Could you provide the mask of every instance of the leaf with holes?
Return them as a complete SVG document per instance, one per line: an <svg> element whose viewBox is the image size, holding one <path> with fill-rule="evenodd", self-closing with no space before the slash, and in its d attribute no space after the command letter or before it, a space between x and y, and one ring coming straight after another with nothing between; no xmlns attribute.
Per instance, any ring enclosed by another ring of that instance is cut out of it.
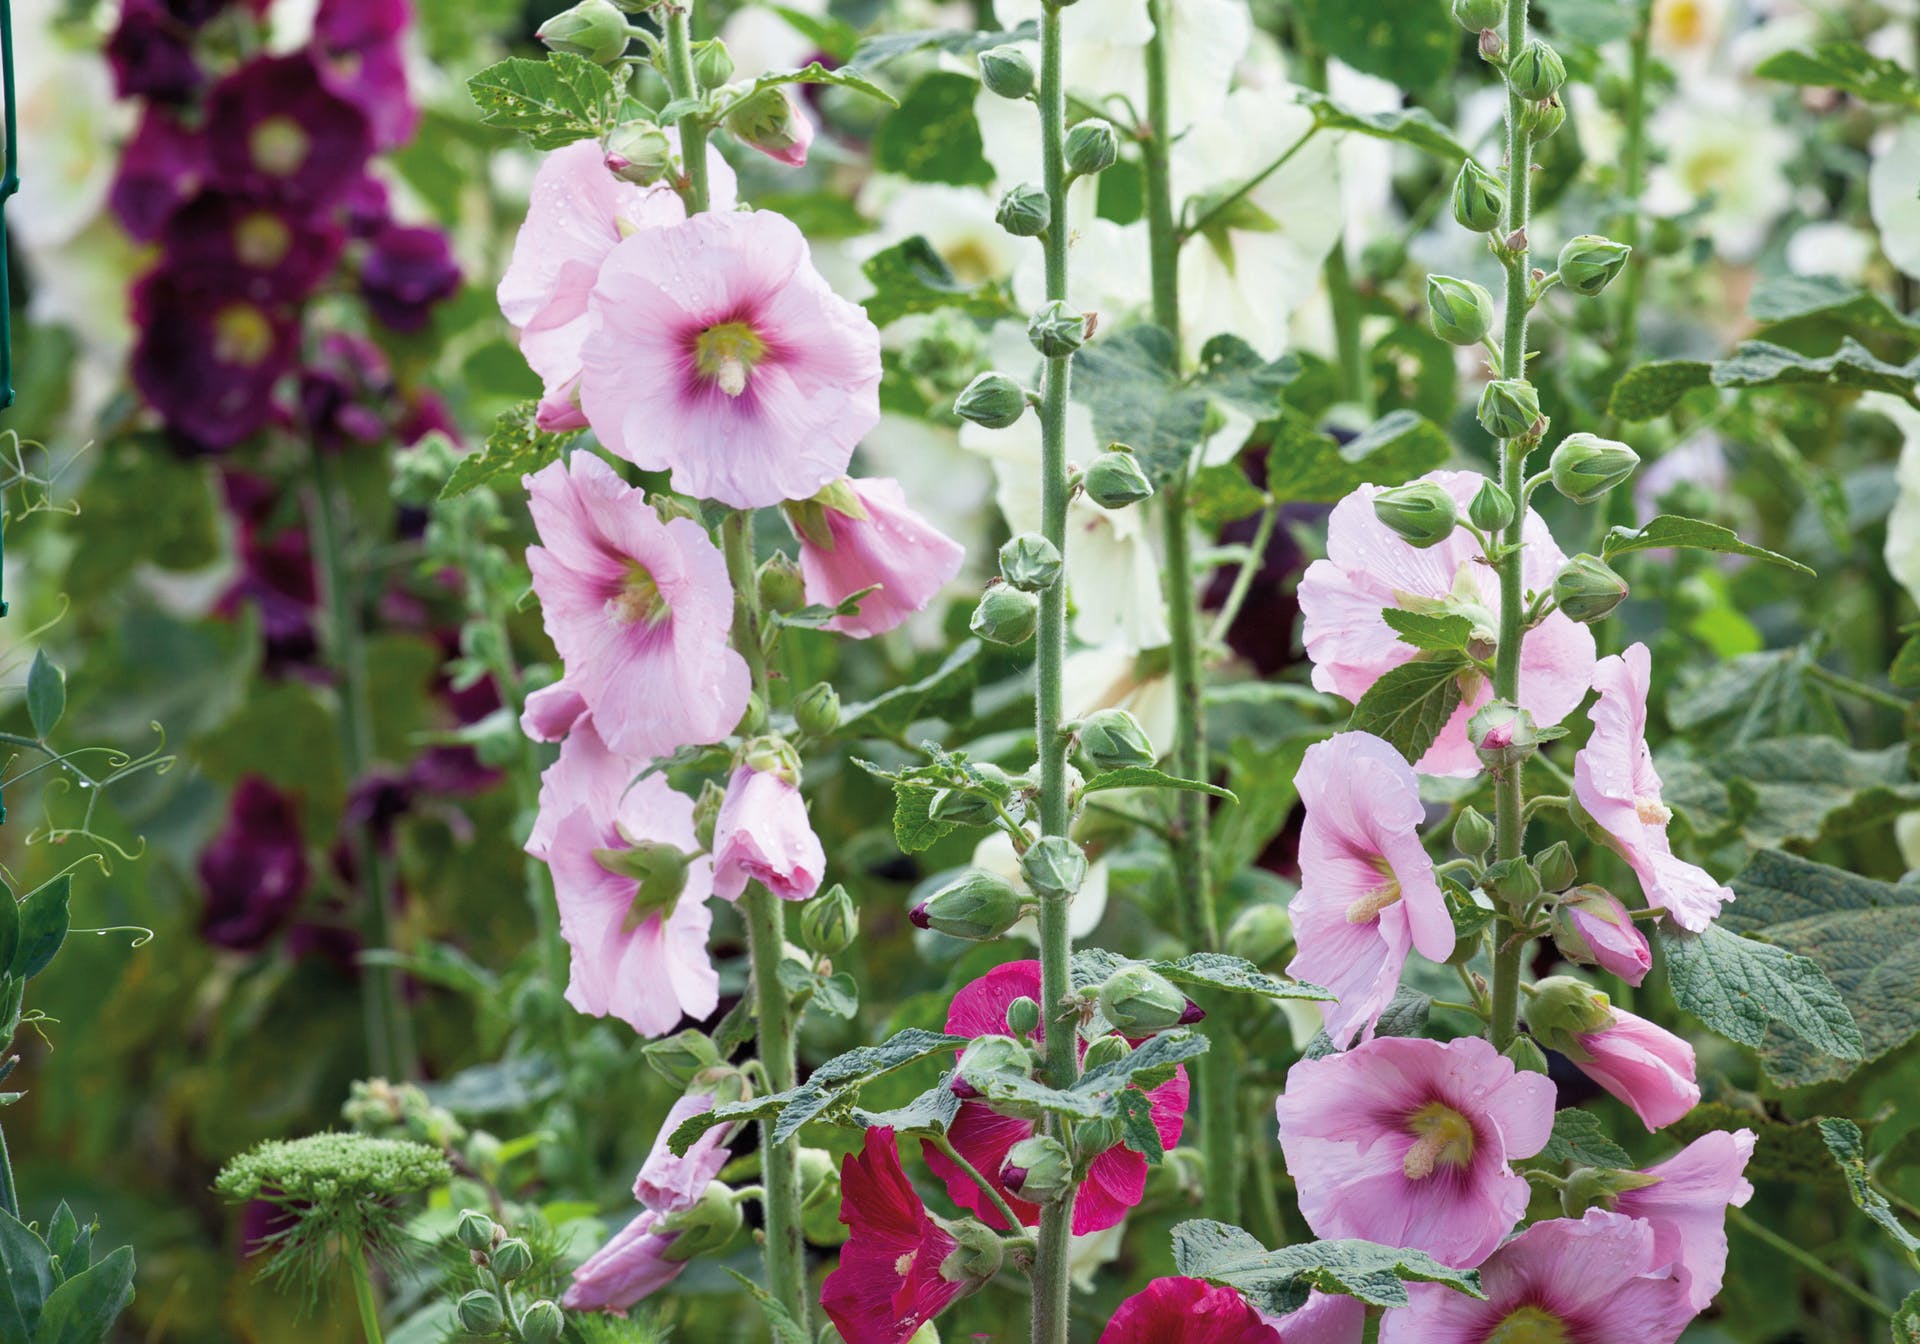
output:
<svg viewBox="0 0 1920 1344"><path fill-rule="evenodd" d="M1352 1296L1373 1307L1392 1308L1408 1305L1407 1283L1439 1283L1470 1297L1485 1300L1477 1271L1453 1269L1416 1250L1388 1247L1361 1240L1327 1240L1269 1250L1241 1228L1209 1220L1190 1220L1173 1228L1174 1260L1182 1274L1231 1287L1246 1295L1260 1311L1281 1316L1303 1307L1311 1290Z"/></svg>
<svg viewBox="0 0 1920 1344"><path fill-rule="evenodd" d="M536 149L555 149L575 141L602 136L616 123L619 99L608 71L584 57L555 51L543 60L512 57L480 71L468 80L469 92L482 113L482 124L522 132Z"/></svg>
<svg viewBox="0 0 1920 1344"><path fill-rule="evenodd" d="M1435 741L1461 703L1460 675L1468 666L1464 655L1441 656L1406 663L1383 674L1360 699L1348 724L1348 731L1368 732L1390 743L1411 763L1417 763Z"/></svg>
<svg viewBox="0 0 1920 1344"><path fill-rule="evenodd" d="M452 499L498 481L518 481L522 476L539 470L559 458L562 450L576 435L551 433L538 429L534 421L538 403L530 399L499 415L481 448L459 459L441 491L440 499Z"/></svg>

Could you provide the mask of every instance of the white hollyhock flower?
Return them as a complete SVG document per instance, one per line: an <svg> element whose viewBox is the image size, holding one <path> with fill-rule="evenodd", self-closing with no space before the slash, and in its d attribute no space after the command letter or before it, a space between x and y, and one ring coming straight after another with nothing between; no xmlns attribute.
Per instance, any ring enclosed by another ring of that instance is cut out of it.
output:
<svg viewBox="0 0 1920 1344"><path fill-rule="evenodd" d="M1122 646L1081 649L1069 654L1063 669L1063 707L1066 717L1074 720L1108 707L1132 712L1160 756L1165 757L1173 747L1177 731L1177 708L1173 686L1165 655L1143 654Z"/></svg>
<svg viewBox="0 0 1920 1344"><path fill-rule="evenodd" d="M1884 393L1869 393L1860 400L1863 408L1880 413L1894 425L1904 439L1896 474L1898 494L1888 519L1884 556L1890 574L1916 601L1920 601L1920 413L1900 398Z"/></svg>
<svg viewBox="0 0 1920 1344"><path fill-rule="evenodd" d="M1095 859L1089 864L1084 882L1070 904L1069 923L1071 935L1077 940L1089 936L1103 918L1109 895L1109 867L1104 859ZM972 857L972 865L1001 877L1021 893L1031 896L1010 837L996 829L978 843ZM1008 933L1038 944L1037 922L1033 916L1027 916L1012 926Z"/></svg>
<svg viewBox="0 0 1920 1344"><path fill-rule="evenodd" d="M995 220L996 202L990 195L976 188L941 184L922 184L884 175L873 178L861 195L862 212L876 218L875 229L850 247L861 260L916 235L924 237L960 282L969 285L1008 279L1035 248L1003 230Z"/></svg>
<svg viewBox="0 0 1920 1344"><path fill-rule="evenodd" d="M1880 235L1881 248L1895 266L1908 275L1920 276L1920 192L1916 192L1916 183L1920 183L1920 120L1908 120L1874 140L1868 185L1871 214Z"/></svg>
<svg viewBox="0 0 1920 1344"><path fill-rule="evenodd" d="M1871 235L1851 225L1837 221L1820 221L1803 226L1794 232L1787 244L1786 257L1790 269L1799 275L1828 276L1855 282L1862 280L1872 260L1874 243Z"/></svg>
<svg viewBox="0 0 1920 1344"><path fill-rule="evenodd" d="M1761 248L1772 226L1791 203L1791 188L1781 168L1793 150L1792 138L1772 119L1769 101L1727 81L1700 79L1686 84L1684 97L1663 109L1653 128L1667 148L1666 160L1650 176L1647 203L1656 213L1675 215L1709 202L1703 222L1722 258L1736 262L1749 261Z"/></svg>
<svg viewBox="0 0 1920 1344"><path fill-rule="evenodd" d="M8 228L31 260L37 250L54 248L74 239L103 210L117 163L117 146L131 128L133 106L116 101L108 70L97 49L75 45L55 29L57 0L26 0L14 10L16 102L22 158L20 191L8 215Z"/></svg>

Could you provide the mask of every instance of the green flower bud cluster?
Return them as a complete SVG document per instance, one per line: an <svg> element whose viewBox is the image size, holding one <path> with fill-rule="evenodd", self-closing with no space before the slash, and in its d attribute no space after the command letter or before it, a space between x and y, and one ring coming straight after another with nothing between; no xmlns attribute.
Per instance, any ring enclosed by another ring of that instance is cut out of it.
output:
<svg viewBox="0 0 1920 1344"><path fill-rule="evenodd" d="M536 32L535 37L552 51L583 57L597 64L612 65L625 54L629 40L629 25L625 14L610 0L580 0L576 5L548 19Z"/></svg>
<svg viewBox="0 0 1920 1344"><path fill-rule="evenodd" d="M1122 449L1111 449L1099 455L1083 474L1081 483L1089 499L1100 507L1112 510L1127 507L1153 497L1154 488L1133 452Z"/></svg>
<svg viewBox="0 0 1920 1344"><path fill-rule="evenodd" d="M1035 594L996 580L984 592L972 615L969 625L972 632L987 642L1012 647L1023 645L1034 636L1038 626L1039 600Z"/></svg>
<svg viewBox="0 0 1920 1344"><path fill-rule="evenodd" d="M1081 720L1074 733L1084 760L1098 772L1135 767L1152 767L1159 757L1144 729L1134 715L1123 709L1109 708L1095 711Z"/></svg>

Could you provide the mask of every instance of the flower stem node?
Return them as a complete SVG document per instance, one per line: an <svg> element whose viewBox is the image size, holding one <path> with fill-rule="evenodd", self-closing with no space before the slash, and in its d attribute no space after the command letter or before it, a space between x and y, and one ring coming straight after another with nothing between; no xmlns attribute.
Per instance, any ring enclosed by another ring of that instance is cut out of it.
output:
<svg viewBox="0 0 1920 1344"><path fill-rule="evenodd" d="M1477 33L1498 27L1505 17L1505 0L1452 0L1451 11L1454 20L1467 31Z"/></svg>
<svg viewBox="0 0 1920 1344"><path fill-rule="evenodd" d="M1502 532L1513 522L1514 508L1511 495L1497 483L1487 479L1481 485L1468 507L1468 521L1484 533L1493 534Z"/></svg>
<svg viewBox="0 0 1920 1344"><path fill-rule="evenodd" d="M1261 903L1243 907L1234 917L1224 934L1224 948L1228 953L1258 965L1264 965L1278 958L1294 941L1294 932L1291 918L1285 906L1277 903Z"/></svg>
<svg viewBox="0 0 1920 1344"><path fill-rule="evenodd" d="M1631 477L1640 462L1637 453L1625 443L1584 432L1568 435L1554 450L1549 465L1552 482L1558 491L1577 503L1592 504Z"/></svg>
<svg viewBox="0 0 1920 1344"><path fill-rule="evenodd" d="M520 1334L526 1344L553 1344L560 1339L564 1328L564 1315L559 1305L550 1299L539 1299L527 1307L520 1320Z"/></svg>
<svg viewBox="0 0 1920 1344"><path fill-rule="evenodd" d="M809 949L822 956L833 956L848 947L858 933L859 917L852 899L843 884L836 883L803 906L800 921L802 939Z"/></svg>
<svg viewBox="0 0 1920 1344"><path fill-rule="evenodd" d="M1471 281L1444 275L1433 275L1428 278L1427 295L1430 326L1435 335L1451 344L1466 347L1481 344L1494 328L1495 314L1492 297L1485 288Z"/></svg>
<svg viewBox="0 0 1920 1344"><path fill-rule="evenodd" d="M1037 1001L1027 996L1019 996L1010 1003L1007 1010L1007 1027L1016 1036L1025 1037L1037 1030L1040 1024L1040 1010Z"/></svg>
<svg viewBox="0 0 1920 1344"><path fill-rule="evenodd" d="M817 737L829 736L838 726L841 714L841 702L836 690L830 683L822 681L809 688L796 700L794 709L796 724L805 733Z"/></svg>
<svg viewBox="0 0 1920 1344"><path fill-rule="evenodd" d="M1507 207L1506 189L1497 176L1483 167L1475 159L1467 158L1453 182L1451 201L1454 218L1464 229L1479 233L1489 233L1501 226Z"/></svg>
<svg viewBox="0 0 1920 1344"><path fill-rule="evenodd" d="M1477 858L1490 850L1495 838L1493 824L1487 817L1472 806L1467 806L1460 815L1455 824L1452 836L1453 847L1464 856Z"/></svg>
<svg viewBox="0 0 1920 1344"><path fill-rule="evenodd" d="M496 1334L504 1328L506 1322L504 1310L493 1292L483 1289L477 1289L462 1296L456 1304L455 1315L460 1328L469 1334L486 1336Z"/></svg>
<svg viewBox="0 0 1920 1344"><path fill-rule="evenodd" d="M1502 379L1489 382L1483 390L1477 412L1478 421L1488 434L1499 440L1513 440L1529 436L1541 416L1537 391L1529 382L1517 379Z"/></svg>
<svg viewBox="0 0 1920 1344"><path fill-rule="evenodd" d="M1037 238L1046 234L1051 218L1051 203L1045 188L1031 183L1020 183L1007 190L1001 197L996 212L996 222L1008 233L1020 238Z"/></svg>
<svg viewBox="0 0 1920 1344"><path fill-rule="evenodd" d="M1057 547L1045 537L1037 533L1024 533L1010 539L999 549L998 558L1000 574L1007 584L1023 592L1039 593L1051 588L1060 578L1063 566L1063 559Z"/></svg>
<svg viewBox="0 0 1920 1344"><path fill-rule="evenodd" d="M1204 1014L1178 987L1157 972L1142 966L1129 966L1114 973L1100 988L1097 1001L1100 1012L1122 1034L1135 1037L1149 1035L1200 1020Z"/></svg>
<svg viewBox="0 0 1920 1344"><path fill-rule="evenodd" d="M1550 893L1564 892L1573 885L1578 875L1578 868L1570 847L1565 840L1558 841L1535 858L1534 865L1543 890Z"/></svg>
<svg viewBox="0 0 1920 1344"><path fill-rule="evenodd" d="M1099 507L1114 510L1142 502L1154 495L1154 488L1132 451L1113 449L1099 455L1083 474L1082 484L1088 498Z"/></svg>
<svg viewBox="0 0 1920 1344"><path fill-rule="evenodd" d="M1075 1183L1072 1158L1065 1146L1055 1139L1044 1135L1034 1135L1016 1142L1009 1151L999 1174L1002 1184L1024 1201L1041 1204L1055 1202L1070 1194Z"/></svg>
<svg viewBox="0 0 1920 1344"><path fill-rule="evenodd" d="M548 19L534 34L549 50L583 57L598 64L609 65L619 60L626 52L629 40L629 23L624 13L609 0L581 0L577 4Z"/></svg>
<svg viewBox="0 0 1920 1344"><path fill-rule="evenodd" d="M1045 836L1036 841L1021 858L1021 873L1032 893L1042 901L1070 901L1084 885L1088 867L1086 855L1079 845L1064 836Z"/></svg>
<svg viewBox="0 0 1920 1344"><path fill-rule="evenodd" d="M1458 518L1455 501L1442 485L1432 481L1417 481L1383 491L1373 499L1375 518L1416 549L1427 549L1446 541L1457 528Z"/></svg>
<svg viewBox="0 0 1920 1344"><path fill-rule="evenodd" d="M1024 99L1032 94L1036 81L1036 75L1030 60L1017 46L1001 45L982 51L977 58L982 83L989 91L1002 98L1013 100Z"/></svg>
<svg viewBox="0 0 1920 1344"><path fill-rule="evenodd" d="M1544 1047L1567 1055L1577 1062L1591 1058L1589 1053L1576 1038L1605 1030L1614 1020L1608 996L1580 979L1569 976L1552 976L1537 982L1526 1010L1527 1023L1531 1033Z"/></svg>
<svg viewBox="0 0 1920 1344"><path fill-rule="evenodd" d="M1104 119L1095 118L1078 123L1068 131L1064 144L1065 163L1070 172L1078 176L1096 175L1115 165L1119 156L1119 136L1113 125Z"/></svg>
<svg viewBox="0 0 1920 1344"><path fill-rule="evenodd" d="M682 1262L723 1249L740 1231L743 1220L740 1205L727 1185L718 1181L710 1181L699 1197L690 1207L661 1217L655 1225L659 1231L677 1233L671 1244L662 1251L662 1258L674 1262Z"/></svg>
<svg viewBox="0 0 1920 1344"><path fill-rule="evenodd" d="M507 1238L490 1252L490 1267L501 1280L510 1282L523 1276L532 1268L533 1260L531 1249L527 1242L519 1238Z"/></svg>
<svg viewBox="0 0 1920 1344"><path fill-rule="evenodd" d="M1484 766L1494 774L1502 774L1522 763L1537 750L1539 737L1532 715L1524 708L1507 701L1493 700L1478 709L1468 721L1468 736Z"/></svg>
<svg viewBox="0 0 1920 1344"><path fill-rule="evenodd" d="M1562 614L1580 624L1591 624L1602 620L1618 608L1628 595L1629 587L1624 579L1597 557L1583 553L1572 558L1555 577L1552 593Z"/></svg>
<svg viewBox="0 0 1920 1344"><path fill-rule="evenodd" d="M1098 771L1153 766L1159 757L1145 730L1134 715L1124 709L1108 708L1095 711L1082 719L1076 731L1081 752L1088 763Z"/></svg>
<svg viewBox="0 0 1920 1344"><path fill-rule="evenodd" d="M662 180L671 165L673 146L660 127L649 122L637 121L622 124L613 131L605 145L604 164L610 173L623 181L642 186L650 186Z"/></svg>
<svg viewBox="0 0 1920 1344"><path fill-rule="evenodd" d="M939 1266L940 1276L949 1282L967 1284L970 1292L995 1277L1002 1266L1005 1246L1002 1236L976 1219L962 1218L949 1226L948 1230L956 1245Z"/></svg>
<svg viewBox="0 0 1920 1344"><path fill-rule="evenodd" d="M959 395L954 406L955 413L962 419L985 428L997 430L1008 428L1017 423L1026 412L1029 402L1027 393L1015 380L1002 373L986 372L975 377Z"/></svg>
<svg viewBox="0 0 1920 1344"><path fill-rule="evenodd" d="M1546 1075L1549 1071L1549 1064L1544 1053L1531 1036L1522 1034L1516 1037L1502 1053L1505 1058L1512 1062L1518 1072Z"/></svg>
<svg viewBox="0 0 1920 1344"><path fill-rule="evenodd" d="M1005 879L989 871L975 868L966 871L909 912L913 925L967 941L988 941L1004 935L1026 912L1026 904L1020 892Z"/></svg>
<svg viewBox="0 0 1920 1344"><path fill-rule="evenodd" d="M1632 253L1632 247L1598 235L1581 235L1570 240L1559 253L1558 268L1562 283L1575 293L1588 298L1599 296L1620 273Z"/></svg>
<svg viewBox="0 0 1920 1344"><path fill-rule="evenodd" d="M1066 358L1081 348L1087 338L1087 318L1062 301L1055 300L1048 303L1031 318L1028 329L1029 341L1043 357L1049 359Z"/></svg>
<svg viewBox="0 0 1920 1344"><path fill-rule="evenodd" d="M1553 97L1565 82L1566 70L1562 58L1547 42L1533 37L1509 60L1506 71L1509 87L1524 100L1538 102Z"/></svg>
<svg viewBox="0 0 1920 1344"><path fill-rule="evenodd" d="M807 145L812 141L812 127L780 87L769 87L749 96L734 107L725 118L725 128L741 142L776 159L803 162Z"/></svg>

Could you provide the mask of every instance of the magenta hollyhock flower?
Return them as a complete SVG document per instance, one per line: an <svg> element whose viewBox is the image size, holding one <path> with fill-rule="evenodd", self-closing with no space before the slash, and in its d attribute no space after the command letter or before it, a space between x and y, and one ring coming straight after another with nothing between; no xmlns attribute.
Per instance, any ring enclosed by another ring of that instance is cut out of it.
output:
<svg viewBox="0 0 1920 1344"><path fill-rule="evenodd" d="M375 38L360 46L343 46L321 39L322 76L329 89L359 109L367 117L376 150L385 151L400 147L412 139L419 122L419 110L412 97L401 43L396 38Z"/></svg>
<svg viewBox="0 0 1920 1344"><path fill-rule="evenodd" d="M1413 547L1376 519L1372 503L1382 487L1363 485L1337 504L1330 515L1327 557L1310 565L1299 586L1304 648L1314 664L1314 688L1356 701L1385 673L1422 655L1387 626L1381 613L1391 608L1466 616L1473 623L1477 640L1497 641L1498 576L1465 528L1427 550ZM1519 702L1541 727L1557 724L1580 704L1591 681L1596 649L1591 631L1556 611L1526 635L1521 662ZM1469 718L1493 696L1487 680L1470 670L1462 674L1463 703L1417 765L1423 773L1465 777L1482 769L1465 730ZM1530 509L1524 523L1523 584L1531 592L1547 592L1565 560L1544 521ZM1474 472L1437 471L1421 479L1439 484L1457 503L1462 516L1485 479Z"/></svg>
<svg viewBox="0 0 1920 1344"><path fill-rule="evenodd" d="M335 451L353 443L372 443L392 435L389 417L400 394L385 355L376 344L349 333L335 331L323 336L313 357L301 368L298 400L299 422L311 439L321 447Z"/></svg>
<svg viewBox="0 0 1920 1344"><path fill-rule="evenodd" d="M747 664L728 644L734 601L722 554L697 522L684 517L662 522L642 491L625 485L605 462L590 452L578 452L525 478L533 518L543 544L526 550L545 625L567 666L569 679L592 713L610 747L635 758L669 754L685 744L714 742L730 733L746 709L750 686Z"/></svg>
<svg viewBox="0 0 1920 1344"><path fill-rule="evenodd" d="M374 146L365 114L327 88L313 54L255 58L222 79L208 95L207 124L220 130L209 139L213 179L218 186L249 196L320 208L335 203L357 182Z"/></svg>
<svg viewBox="0 0 1920 1344"><path fill-rule="evenodd" d="M756 881L784 900L805 901L817 892L825 867L825 853L811 826L804 801L794 783L777 772L757 770L744 765L734 771L716 819L713 838L714 894L728 900L737 900L750 881Z"/></svg>
<svg viewBox="0 0 1920 1344"><path fill-rule="evenodd" d="M590 299L591 326L581 350L581 409L608 449L648 470L671 470L674 489L744 509L809 497L844 474L856 444L879 421L879 334L862 309L836 295L812 265L806 238L789 219L764 212L698 215L673 228L637 234L619 243L604 262Z"/></svg>
<svg viewBox="0 0 1920 1344"><path fill-rule="evenodd" d="M581 346L589 329L588 301L603 262L622 239L641 231L681 223L686 217L683 199L664 182L647 189L615 177L606 167L597 141L580 141L551 152L542 161L533 182L527 216L518 233L511 260L496 294L505 319L518 330L521 351L546 388L538 415L541 428L556 430L586 426L577 404ZM733 209L737 184L731 167L710 147L708 155L710 205L719 210Z"/></svg>
<svg viewBox="0 0 1920 1344"><path fill-rule="evenodd" d="M1646 740L1647 698L1650 682L1650 653L1644 644L1635 644L1622 654L1601 659L1593 671L1593 683L1600 695L1588 713L1595 726L1586 746L1574 757L1574 795L1580 806L1606 834L1610 842L1635 872L1650 907L1663 907L1677 926L1696 933L1705 930L1734 893L1700 868L1672 855L1667 830L1671 814L1662 801L1662 786Z"/></svg>
<svg viewBox="0 0 1920 1344"><path fill-rule="evenodd" d="M202 889L201 936L211 945L244 952L256 952L291 918L306 891L310 874L296 802L261 776L242 777L229 800L227 821L199 856L198 871Z"/></svg>
<svg viewBox="0 0 1920 1344"><path fill-rule="evenodd" d="M966 1280L948 1280L941 1272L943 1264L958 1242L931 1217L903 1171L891 1128L875 1127L865 1132L862 1151L842 1158L840 1221L851 1230L836 1268L825 1278L820 1303L847 1344L902 1344L967 1290Z"/></svg>
<svg viewBox="0 0 1920 1344"><path fill-rule="evenodd" d="M1032 1121L998 1114L982 1101L966 1100L947 1135L957 1151L995 1187L1026 1226L1038 1225L1040 1207L1021 1199L1003 1183L1000 1174L1010 1148L1036 1131ZM1075 1201L1071 1231L1078 1237L1116 1226L1143 1197L1148 1167L1145 1157L1118 1142L1094 1157ZM1039 961L1027 960L1000 965L960 990L952 999L946 1025L948 1033L970 1037L1008 1034L1007 1009L1019 997L1042 999ZM935 1146L923 1145L924 1156L931 1170L946 1183L949 1198L998 1230L1007 1230L1002 1217L972 1178ZM1148 1093L1152 1121L1166 1148L1178 1145L1189 1100L1189 1083L1184 1069L1177 1067L1173 1078ZM1031 1038L1038 1043L1044 1034L1037 1030Z"/></svg>
<svg viewBox="0 0 1920 1344"><path fill-rule="evenodd" d="M646 1207L662 1214L691 1208L731 1158L726 1143L733 1127L725 1124L714 1125L693 1142L684 1156L675 1156L668 1144L669 1138L684 1121L713 1110L716 1096L710 1091L697 1090L686 1093L672 1106L634 1183L633 1196Z"/></svg>
<svg viewBox="0 0 1920 1344"><path fill-rule="evenodd" d="M1652 966L1651 948L1621 901L1600 887L1583 886L1565 894L1556 904L1552 919L1553 937L1561 953L1578 964L1599 966L1637 988Z"/></svg>
<svg viewBox="0 0 1920 1344"><path fill-rule="evenodd" d="M323 218L219 190L202 191L170 213L160 234L167 266L177 271L221 275L222 286L261 304L305 299L332 270L344 243L340 230Z"/></svg>
<svg viewBox="0 0 1920 1344"><path fill-rule="evenodd" d="M194 25L183 20L162 0L124 0L116 27L104 49L113 73L116 93L121 99L143 98L158 102L179 103L189 100L203 82L204 74L194 52Z"/></svg>
<svg viewBox="0 0 1920 1344"><path fill-rule="evenodd" d="M147 276L134 288L132 305L139 336L130 360L134 384L171 430L193 448L214 452L230 448L266 425L274 413L274 386L290 369L297 351L298 327L291 313L281 307L260 304L226 288L219 274L181 272L165 267Z"/></svg>
<svg viewBox="0 0 1920 1344"><path fill-rule="evenodd" d="M1616 1212L1646 1222L1654 1229L1656 1263L1671 1263L1694 1311L1703 1310L1717 1294L1723 1282L1728 1249L1725 1225L1727 1206L1744 1206L1755 1192L1743 1174L1757 1141L1753 1130L1715 1131L1702 1136L1672 1158L1644 1170L1646 1175L1658 1177L1658 1183L1616 1195L1608 1205Z"/></svg>
<svg viewBox="0 0 1920 1344"><path fill-rule="evenodd" d="M521 730L534 741L560 741L587 712L586 704L576 685L564 679L527 695L520 719Z"/></svg>
<svg viewBox="0 0 1920 1344"><path fill-rule="evenodd" d="M143 243L158 237L172 211L198 191L210 172L207 142L168 107L148 105L132 136L124 147L109 192L109 204L128 234Z"/></svg>
<svg viewBox="0 0 1920 1344"><path fill-rule="evenodd" d="M426 325L432 307L458 291L462 275L443 232L432 227L387 225L373 236L359 272L360 291L374 317L393 331L416 332Z"/></svg>
<svg viewBox="0 0 1920 1344"><path fill-rule="evenodd" d="M1308 748L1295 779L1306 812L1298 847L1302 883L1289 905L1299 952L1288 965L1289 974L1336 991L1338 1001L1320 1004L1330 1038L1343 1049L1357 1036L1370 1040L1379 1017L1391 1001L1410 947L1441 963L1455 950L1454 926L1418 828L1425 816L1414 771L1394 747L1370 734L1349 731Z"/></svg>
<svg viewBox="0 0 1920 1344"><path fill-rule="evenodd" d="M1653 1229L1646 1223L1600 1210L1591 1210L1580 1220L1556 1219L1535 1224L1494 1253L1479 1271L1487 1301L1477 1301L1442 1285L1408 1284L1410 1306L1388 1311L1382 1319L1381 1344L1642 1344L1673 1344L1695 1314L1682 1287L1657 1251Z"/></svg>
<svg viewBox="0 0 1920 1344"><path fill-rule="evenodd" d="M1444 1043L1418 1038L1380 1037L1349 1052L1296 1062L1276 1106L1285 1161L1296 1181L1301 1212L1314 1232L1322 1238L1358 1238L1398 1247L1414 1247L1451 1266L1468 1268L1483 1261L1525 1214L1529 1185L1508 1163L1540 1153L1553 1129L1554 1088L1544 1075L1520 1071L1483 1039L1467 1037Z"/></svg>
<svg viewBox="0 0 1920 1344"><path fill-rule="evenodd" d="M622 1312L671 1283L685 1268L687 1262L667 1259L666 1255L679 1233L655 1231L655 1224L665 1215L646 1208L573 1272L572 1281L560 1302L567 1310Z"/></svg>
<svg viewBox="0 0 1920 1344"><path fill-rule="evenodd" d="M1193 1278L1170 1277L1153 1280L1146 1288L1122 1302L1099 1337L1099 1344L1282 1344L1283 1337L1238 1292Z"/></svg>
<svg viewBox="0 0 1920 1344"><path fill-rule="evenodd" d="M1690 1042L1630 1012L1613 1007L1611 1024L1599 1031L1575 1034L1574 1040L1587 1058L1572 1055L1579 1068L1611 1094L1630 1107L1651 1132L1680 1119L1698 1103L1702 1094L1696 1080L1695 1052Z"/></svg>
<svg viewBox="0 0 1920 1344"><path fill-rule="evenodd" d="M800 564L808 603L833 607L869 587L856 615L833 618L827 628L861 639L893 629L922 609L957 574L965 556L964 548L938 531L908 506L899 483L889 478L847 478L790 510L800 541Z"/></svg>

